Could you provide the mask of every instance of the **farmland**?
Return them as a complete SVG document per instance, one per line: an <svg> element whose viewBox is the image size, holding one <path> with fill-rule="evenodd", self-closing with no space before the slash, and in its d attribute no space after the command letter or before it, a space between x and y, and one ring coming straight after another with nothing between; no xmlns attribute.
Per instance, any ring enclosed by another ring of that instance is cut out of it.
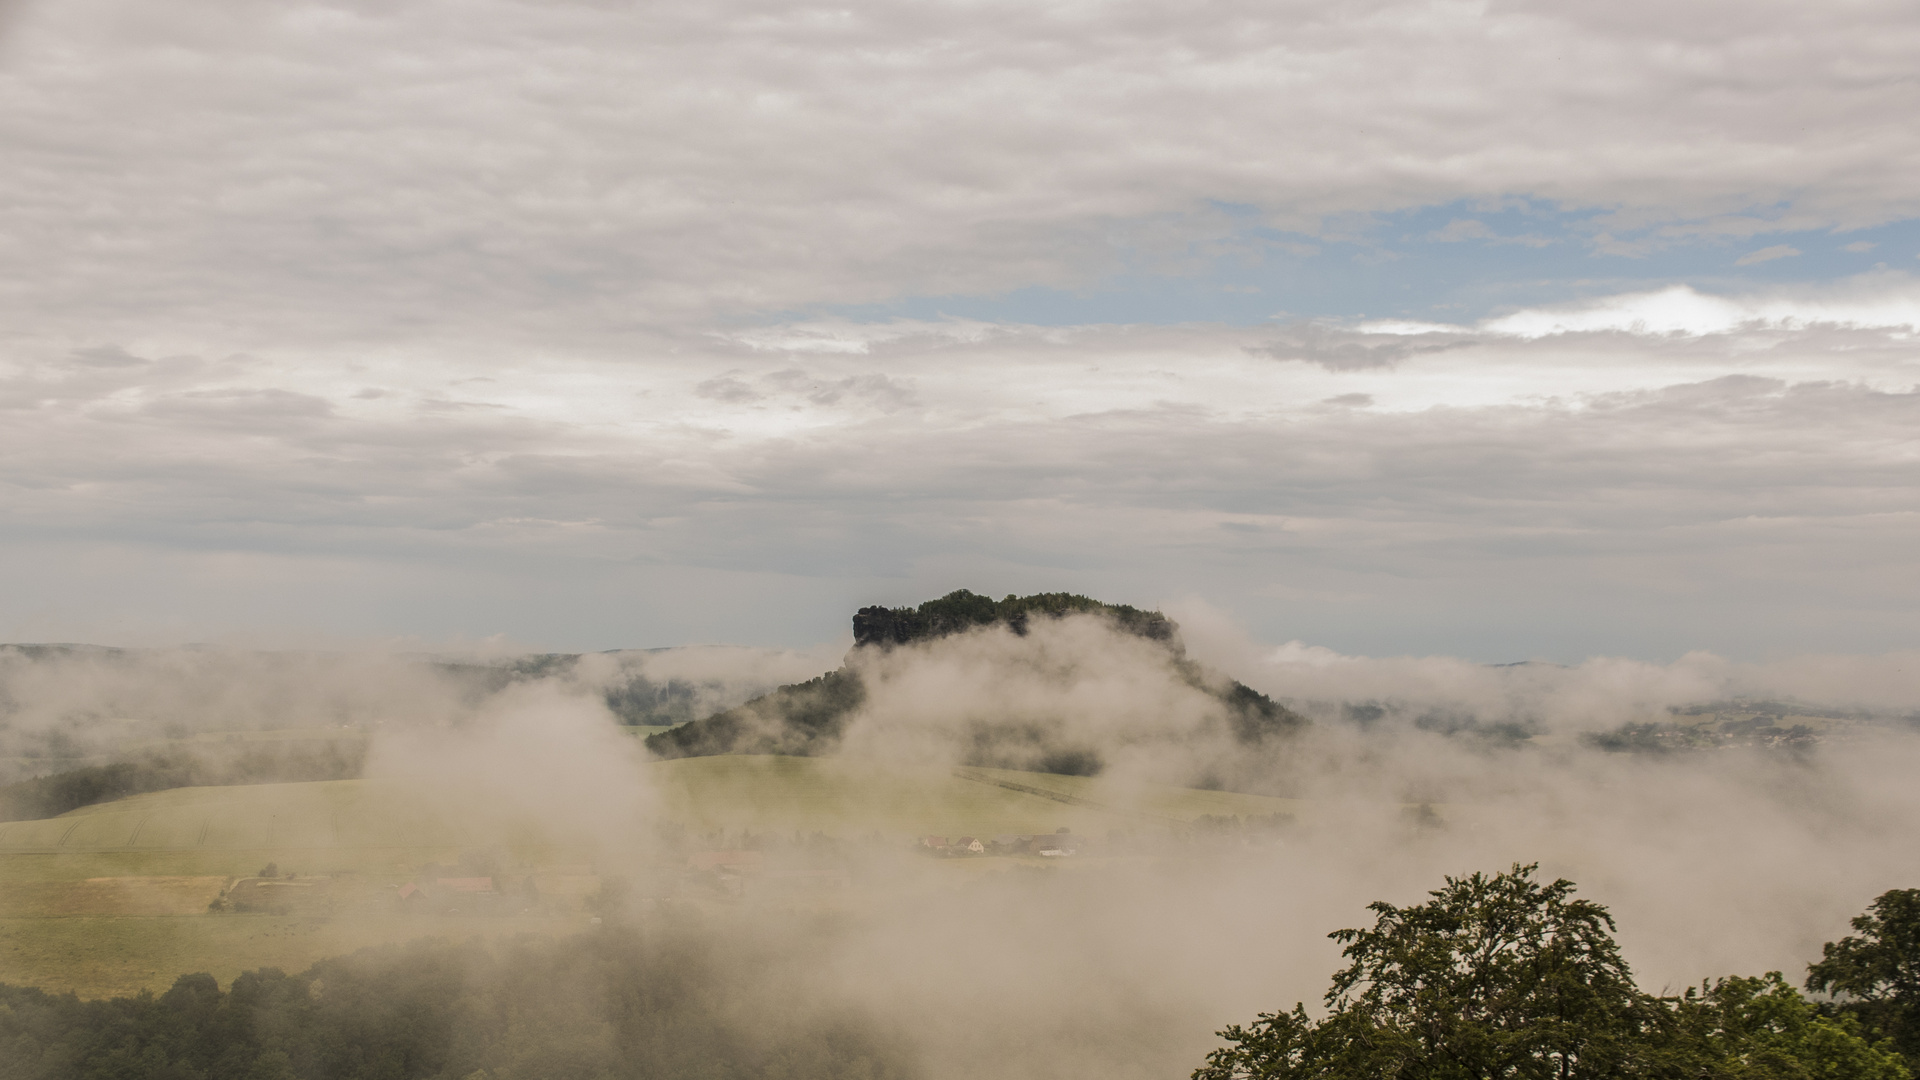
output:
<svg viewBox="0 0 1920 1080"><path fill-rule="evenodd" d="M206 970L222 980L260 965L297 970L325 956L422 935L465 937L564 932L584 924L587 871L612 865L629 872L651 839L644 828L665 824L698 845L719 846L749 834L814 834L862 841L890 858L901 858L911 836L927 834L1166 832L1203 815L1261 817L1305 812L1297 802L1263 797L991 769L916 769L837 758L719 756L643 764L637 788L650 793L648 821L573 834L502 792L424 789L396 779L374 779L175 789L90 806L47 820L0 823L0 980L103 996L166 987L181 971ZM429 864L452 864L477 855L540 884L542 896L570 900L487 915L409 915L396 910L393 891ZM309 882L329 903L294 913L209 912L209 904L271 863L290 878L290 893ZM984 863L915 863L916 874L957 881Z"/></svg>
<svg viewBox="0 0 1920 1080"><path fill-rule="evenodd" d="M648 766L662 798L664 817L698 830L760 828L820 830L827 833L905 835L920 833L1027 833L1060 828L1096 835L1115 829L1163 828L1205 815L1261 815L1299 812L1303 805L1294 800L1151 785L1125 786L1099 779L981 768L919 769L849 759L724 755L655 763Z"/></svg>

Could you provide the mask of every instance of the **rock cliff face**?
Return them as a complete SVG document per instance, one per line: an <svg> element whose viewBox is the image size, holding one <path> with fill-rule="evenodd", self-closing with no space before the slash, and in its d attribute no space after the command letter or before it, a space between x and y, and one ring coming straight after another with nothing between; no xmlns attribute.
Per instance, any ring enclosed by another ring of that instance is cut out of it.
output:
<svg viewBox="0 0 1920 1080"><path fill-rule="evenodd" d="M789 685L740 706L647 738L647 749L664 758L736 753L809 755L833 753L839 746L848 721L868 699L859 669L863 650L887 651L909 646L925 646L945 638L1000 625L1023 638L1041 621L1086 615L1105 621L1114 631L1149 641L1163 649L1169 676L1213 699L1235 742L1248 747L1260 746L1303 727L1308 721L1249 687L1209 671L1185 656L1176 625L1163 614L1062 592L998 600L962 590L912 608L866 607L853 616L855 648L841 668L800 684ZM1042 769L1082 774L1098 771L1099 754L1096 749L1040 759Z"/></svg>

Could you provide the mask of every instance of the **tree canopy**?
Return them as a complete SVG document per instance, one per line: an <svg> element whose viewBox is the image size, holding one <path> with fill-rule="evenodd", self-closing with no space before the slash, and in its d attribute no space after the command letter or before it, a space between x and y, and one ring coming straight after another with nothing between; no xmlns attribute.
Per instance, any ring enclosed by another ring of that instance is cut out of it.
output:
<svg viewBox="0 0 1920 1080"><path fill-rule="evenodd" d="M360 951L292 976L271 968L243 973L223 992L210 974L182 975L166 993L93 1001L0 984L0 1080L418 1080L480 1076L504 1080L602 1080L615 1077L696 1077L714 1080L805 1080L852 1077L880 1080L911 1075L913 1062L891 1032L852 1008L807 990L806 967L820 959L751 939L736 941L686 931L608 929L557 941L528 936L496 946L427 941Z"/></svg>
<svg viewBox="0 0 1920 1080"><path fill-rule="evenodd" d="M1117 628L1155 641L1174 641L1178 626L1158 611L1146 611L1126 605L1107 604L1075 593L1045 593L1022 597L1010 594L1000 601L962 589L911 608L865 607L854 614L853 625L856 646L891 646L951 635L982 626L1004 623L1017 634L1024 634L1033 619L1088 614L1104 618Z"/></svg>
<svg viewBox="0 0 1920 1080"><path fill-rule="evenodd" d="M1832 1011L1856 1019L1872 1037L1889 1039L1911 1061L1920 1061L1920 889L1891 890L1874 899L1868 911L1850 921L1855 934L1823 946L1823 960L1810 965L1806 985L1809 990L1844 996Z"/></svg>
<svg viewBox="0 0 1920 1080"><path fill-rule="evenodd" d="M1613 938L1614 923L1606 908L1575 896L1572 881L1536 881L1536 865L1517 865L1505 873L1447 879L1425 904L1403 907L1375 902L1373 928L1335 931L1350 965L1334 975L1321 1019L1310 1018L1302 1004L1219 1032L1229 1045L1212 1052L1194 1080L1735 1080L1906 1080L1910 1075L1898 1056L1865 1040L1849 1019L1820 1017L1776 972L1759 979L1727 979L1671 999L1640 991Z"/></svg>

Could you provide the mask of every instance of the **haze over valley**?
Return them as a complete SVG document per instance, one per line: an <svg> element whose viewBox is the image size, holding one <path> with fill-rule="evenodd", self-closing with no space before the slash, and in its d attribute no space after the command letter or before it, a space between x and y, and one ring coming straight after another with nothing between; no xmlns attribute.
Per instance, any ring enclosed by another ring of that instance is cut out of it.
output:
<svg viewBox="0 0 1920 1080"><path fill-rule="evenodd" d="M1411 902L1449 872L1537 861L1607 904L1620 918L1622 948L1644 984L1675 990L1711 974L1793 969L1816 958L1862 904L1917 872L1904 839L1920 821L1911 659L1813 658L1749 666L1697 655L1667 666L1623 661L1492 666L1445 658L1374 660L1256 644L1218 623L1203 637L1155 613L1056 594L1000 602L963 591L913 609L861 611L851 649L725 649L482 657L13 646L0 653L7 693L6 762L18 780L0 790L4 979L94 995L168 990L184 964L226 981L267 966L291 973L370 946L356 965L427 962L416 938L477 942L431 960L484 982L519 964L579 964L512 952L599 934L640 951L591 978L660 979L658 950L692 949L725 1009L756 1009L729 964L777 964L783 999L813 1002L859 1032L854 1057L907 1076L1169 1075L1193 1068L1225 1019L1316 996L1339 951L1323 937L1379 897ZM784 1035L703 1004L692 1040L730 1040L743 1068L829 1021L802 1010ZM654 1047L651 1069L687 1050Z"/></svg>
<svg viewBox="0 0 1920 1080"><path fill-rule="evenodd" d="M0 0L0 1080L606 1080L625 1077L1198 1080L1910 1080L1920 1061L1920 385L1920 14L1912 4L1155 0L647 4L638 0L293 0L158 7L119 0Z"/></svg>

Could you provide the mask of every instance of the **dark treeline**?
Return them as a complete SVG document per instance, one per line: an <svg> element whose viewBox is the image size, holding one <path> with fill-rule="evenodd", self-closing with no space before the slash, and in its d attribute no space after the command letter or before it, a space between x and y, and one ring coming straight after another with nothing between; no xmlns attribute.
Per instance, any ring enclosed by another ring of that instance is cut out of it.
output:
<svg viewBox="0 0 1920 1080"><path fill-rule="evenodd" d="M52 817L87 805L177 787L359 778L362 774L368 735L385 720L378 716L327 715L324 727L305 720L308 737L257 739L245 728L228 731L200 729L189 719L162 715L144 720L91 747L58 724L19 737L21 753L0 778L14 781L0 784L0 821ZM677 679L651 680L629 663L598 688L607 706L623 724L660 725L685 722L711 711L716 686ZM431 660L419 662L440 677L439 688L450 688L467 709L475 709L512 685L570 677L582 658L574 654L541 654L491 664ZM108 664L132 664L137 655L128 650L67 646L4 646L0 653L43 663L87 657ZM227 684L249 677L247 669L215 669L195 682L188 700L216 699ZM0 671L0 736L7 735L12 715L20 709ZM98 720L98 707L79 711L76 724ZM137 713L137 703L119 700L113 707Z"/></svg>
<svg viewBox="0 0 1920 1080"><path fill-rule="evenodd" d="M646 737L646 749L662 758L696 757L730 753L809 755L831 752L838 744L846 722L866 700L866 691L858 675L844 667L802 683L788 685L733 709Z"/></svg>
<svg viewBox="0 0 1920 1080"><path fill-rule="evenodd" d="M621 723L634 726L657 726L683 723L697 718L700 703L711 688L683 679L653 680L627 664L601 690L602 701ZM513 685L552 679L565 680L574 674L585 654L558 653L523 656L497 662L434 661L432 666L461 690L470 705L476 705ZM631 657L643 654L616 651L615 655Z"/></svg>
<svg viewBox="0 0 1920 1080"><path fill-rule="evenodd" d="M347 779L362 775L368 745L363 738L323 740L293 740L245 744L237 752L214 749L201 753L178 749L155 752L132 760L79 768L0 786L0 821L25 820L53 817L81 807L134 795L182 787Z"/></svg>
<svg viewBox="0 0 1920 1080"><path fill-rule="evenodd" d="M1307 723L1306 719L1244 684L1210 673L1186 656L1178 638L1178 626L1162 614L1066 593L1050 593L996 600L965 589L911 608L864 607L852 617L856 649L888 649L942 638L1000 624L1024 637L1036 620L1088 614L1105 620L1117 630L1165 645L1175 675L1218 699L1237 740L1248 746L1293 732ZM813 755L831 753L837 748L847 721L865 701L866 691L856 670L847 665L807 682L785 686L737 707L647 738L646 747L658 757L672 758L734 753ZM1021 764L1043 771L1088 775L1098 771L1098 757L1083 753L1058 753ZM982 760L969 764L1005 764Z"/></svg>
<svg viewBox="0 0 1920 1080"><path fill-rule="evenodd" d="M648 930L608 929L561 940L528 938L494 948L475 943L415 942L322 962L298 976L267 968L242 975L225 992L207 975L184 975L165 993L93 1002L0 984L0 1080L99 1080L134 1077L176 1080L321 1080L676 1078L780 1080L884 1080L913 1074L902 1045L857 1013L799 988L801 958L792 947L671 927Z"/></svg>

